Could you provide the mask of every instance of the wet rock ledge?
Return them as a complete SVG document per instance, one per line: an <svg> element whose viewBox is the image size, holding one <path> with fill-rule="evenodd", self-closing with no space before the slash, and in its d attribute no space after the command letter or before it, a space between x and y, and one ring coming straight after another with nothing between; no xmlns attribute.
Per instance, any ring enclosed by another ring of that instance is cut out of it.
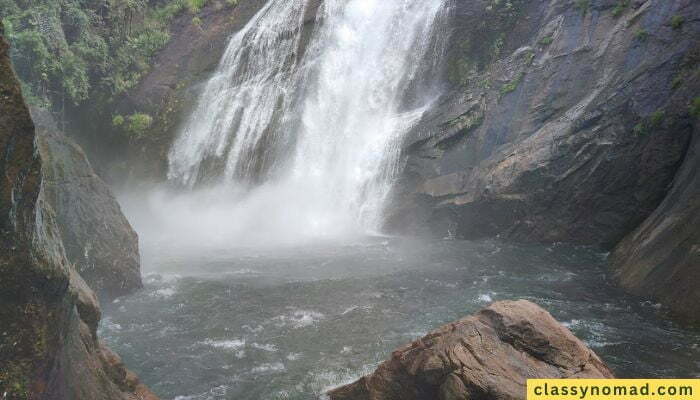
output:
<svg viewBox="0 0 700 400"><path fill-rule="evenodd" d="M526 399L526 379L531 378L613 378L613 374L597 355L543 309L528 300L497 302L475 314L441 327L422 338L393 352L390 359L381 364L375 372L355 382L328 392L330 400L386 400L393 399L412 400L503 399Z"/></svg>

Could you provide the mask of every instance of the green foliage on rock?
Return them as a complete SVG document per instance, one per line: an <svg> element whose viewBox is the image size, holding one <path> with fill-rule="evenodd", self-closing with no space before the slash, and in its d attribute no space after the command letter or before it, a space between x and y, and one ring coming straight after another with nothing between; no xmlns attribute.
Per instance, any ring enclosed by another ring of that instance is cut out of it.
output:
<svg viewBox="0 0 700 400"><path fill-rule="evenodd" d="M645 41L648 39L649 35L648 31L647 31L643 29L638 29L635 33L634 35L637 40L641 41Z"/></svg>
<svg viewBox="0 0 700 400"><path fill-rule="evenodd" d="M548 36L541 39L540 38L539 44L544 45L542 46L547 46L553 43L554 39L552 36Z"/></svg>
<svg viewBox="0 0 700 400"><path fill-rule="evenodd" d="M528 2L524 0L489 0L482 16L479 18L478 27L465 25L464 29L470 31L462 35L463 39L450 49L448 64L448 79L452 82L459 85L465 85L474 80L482 81L484 77L478 77L489 64L502 56L505 48L508 33L518 21L523 9Z"/></svg>
<svg viewBox="0 0 700 400"><path fill-rule="evenodd" d="M621 16L624 12L629 6L631 1L627 0L619 0L615 7L613 8L612 13L613 17L617 18L617 17Z"/></svg>
<svg viewBox="0 0 700 400"><path fill-rule="evenodd" d="M693 117L698 118L700 117L700 96L699 96L692 99L690 107L689 112Z"/></svg>
<svg viewBox="0 0 700 400"><path fill-rule="evenodd" d="M6 28L6 35L12 45L12 57L15 69L22 82L25 97L32 103L42 106L53 105L56 110L68 103L79 104L98 91L102 96L95 97L107 98L132 88L149 69L152 57L167 44L170 38L169 24L177 15L188 11L196 14L206 4L206 0L167 0L156 2L140 0L0 0L0 17Z"/></svg>
<svg viewBox="0 0 700 400"><path fill-rule="evenodd" d="M590 4L590 0L576 0L575 5L575 7L581 14L585 16L587 14Z"/></svg>
<svg viewBox="0 0 700 400"><path fill-rule="evenodd" d="M112 120L112 125L115 127L119 127L123 125L125 121L124 117L121 115L115 115Z"/></svg>
<svg viewBox="0 0 700 400"><path fill-rule="evenodd" d="M675 30L676 30L680 29L685 21L684 17L680 15L675 15L671 18L670 22L670 26Z"/></svg>
<svg viewBox="0 0 700 400"><path fill-rule="evenodd" d="M143 136L153 123L153 119L150 115L143 113L134 113L126 118L126 124L124 125L125 131L129 136L132 140L137 140L143 137Z"/></svg>
<svg viewBox="0 0 700 400"><path fill-rule="evenodd" d="M501 87L500 92L501 97L516 90L522 81L524 77L524 72L520 72L516 77L505 84Z"/></svg>

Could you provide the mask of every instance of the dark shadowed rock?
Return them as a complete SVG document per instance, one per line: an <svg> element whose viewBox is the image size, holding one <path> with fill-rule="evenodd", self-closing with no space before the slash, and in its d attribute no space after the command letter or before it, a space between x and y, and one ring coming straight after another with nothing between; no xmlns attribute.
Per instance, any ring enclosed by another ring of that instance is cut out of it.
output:
<svg viewBox="0 0 700 400"><path fill-rule="evenodd" d="M331 400L394 400L526 399L526 379L531 378L613 378L612 373L593 351L589 349L568 330L543 309L528 300L497 302L473 315L441 327L422 338L393 352L391 358L380 365L374 373L348 385L332 390L328 394Z"/></svg>
<svg viewBox="0 0 700 400"><path fill-rule="evenodd" d="M108 187L95 173L81 148L59 130L48 113L38 109L32 109L32 116L37 128L38 148L43 161L43 178L44 198L49 202L56 214L56 218L68 259L77 269L81 276L94 291L103 299L109 300L131 292L142 287L138 243L138 237L122 213L119 205Z"/></svg>
<svg viewBox="0 0 700 400"><path fill-rule="evenodd" d="M11 68L6 40L0 23L0 141L0 214L0 359L0 391L4 399L70 400L158 400L155 396L97 340L96 330L100 315L97 299L67 259L54 210L45 197L44 175L45 161L38 149L34 125L22 97L19 84Z"/></svg>
<svg viewBox="0 0 700 400"><path fill-rule="evenodd" d="M513 8L493 6L487 1L457 0L454 7L448 70L451 82L443 102L426 116L405 143L406 165L388 225L396 231L445 235L449 232L467 238L499 235L510 240L543 242L562 241L612 247L637 226L662 202L688 148L692 130L686 107L678 107L678 103L687 103L696 82L688 71L695 71L700 60L700 23L700 2L687 0L661 0L633 1L619 13L614 11L615 2L600 0L585 2L562 0L511 1ZM670 23L674 16L687 22L674 28Z"/></svg>
<svg viewBox="0 0 700 400"><path fill-rule="evenodd" d="M694 139L679 173L676 177L671 190L663 202L643 224L629 235L616 247L611 257L612 267L621 285L636 294L654 298L670 308L673 313L692 323L700 323L700 129L696 123Z"/></svg>

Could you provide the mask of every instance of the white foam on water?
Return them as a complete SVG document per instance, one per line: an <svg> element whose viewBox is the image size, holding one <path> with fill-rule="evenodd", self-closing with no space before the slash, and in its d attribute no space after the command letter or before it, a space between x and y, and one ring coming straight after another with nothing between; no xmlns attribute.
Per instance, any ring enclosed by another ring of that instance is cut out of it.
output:
<svg viewBox="0 0 700 400"><path fill-rule="evenodd" d="M273 363L265 363L255 367L251 369L251 372L258 374L262 373L277 372L283 371L286 369L283 363L279 362Z"/></svg>
<svg viewBox="0 0 700 400"><path fill-rule="evenodd" d="M230 350L236 350L241 348L245 346L245 340L239 339L223 340L219 340L207 339L199 343L208 346Z"/></svg>

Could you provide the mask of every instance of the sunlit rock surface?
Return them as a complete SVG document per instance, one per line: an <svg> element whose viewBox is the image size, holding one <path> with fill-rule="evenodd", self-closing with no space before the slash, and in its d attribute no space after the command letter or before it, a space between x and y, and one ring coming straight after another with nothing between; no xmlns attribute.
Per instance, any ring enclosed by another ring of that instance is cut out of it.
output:
<svg viewBox="0 0 700 400"><path fill-rule="evenodd" d="M108 187L95 173L81 148L57 128L48 112L32 108L31 113L37 128L38 148L43 161L43 179L44 197L50 204L54 210L68 260L73 263L82 277L101 298L107 300L132 292L142 287L138 243L138 237L122 213L119 205Z"/></svg>
<svg viewBox="0 0 700 400"><path fill-rule="evenodd" d="M333 390L328 393L331 400L387 400L391 399L414 400L449 400L478 398L526 399L526 379L531 378L613 378L612 373L593 351L589 349L566 328L540 307L527 300L497 302L473 315L441 327L418 340L393 352L391 358L380 365L374 373L348 385Z"/></svg>
<svg viewBox="0 0 700 400"><path fill-rule="evenodd" d="M126 370L120 360L101 344L95 335L100 313L96 297L67 260L55 213L45 196L47 190L43 181L46 161L36 147L35 128L21 94L20 87L11 68L7 44L0 24L0 145L3 156L0 160L0 243L0 373L0 391L5 399L107 400L158 399L133 374Z"/></svg>

